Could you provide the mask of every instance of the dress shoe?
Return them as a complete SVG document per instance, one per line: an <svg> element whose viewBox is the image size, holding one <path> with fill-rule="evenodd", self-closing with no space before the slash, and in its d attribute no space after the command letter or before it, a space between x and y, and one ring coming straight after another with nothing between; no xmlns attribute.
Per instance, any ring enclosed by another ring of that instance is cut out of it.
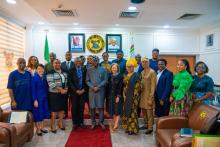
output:
<svg viewBox="0 0 220 147"><path fill-rule="evenodd" d="M94 124L93 123L90 129L93 130L94 130L96 125Z"/></svg>
<svg viewBox="0 0 220 147"><path fill-rule="evenodd" d="M151 129L150 129L146 131L145 134L150 134L154 131Z"/></svg>
<svg viewBox="0 0 220 147"><path fill-rule="evenodd" d="M142 126L138 128L141 130L144 130L148 128L146 126Z"/></svg>
<svg viewBox="0 0 220 147"><path fill-rule="evenodd" d="M64 131L66 130L65 127L61 127L60 129Z"/></svg>
<svg viewBox="0 0 220 147"><path fill-rule="evenodd" d="M41 129L41 132L44 133L48 133L48 130Z"/></svg>
<svg viewBox="0 0 220 147"><path fill-rule="evenodd" d="M82 123L81 122L78 126L81 128L85 128L85 125Z"/></svg>
<svg viewBox="0 0 220 147"><path fill-rule="evenodd" d="M100 125L103 131L104 130L106 129L104 124L102 123L100 123Z"/></svg>
<svg viewBox="0 0 220 147"><path fill-rule="evenodd" d="M129 132L128 130L128 135L136 135L138 134L130 131Z"/></svg>
<svg viewBox="0 0 220 147"><path fill-rule="evenodd" d="M57 130L51 130L52 133L56 134L57 132Z"/></svg>
<svg viewBox="0 0 220 147"><path fill-rule="evenodd" d="M75 125L72 126L72 131L76 130L77 128L77 126Z"/></svg>

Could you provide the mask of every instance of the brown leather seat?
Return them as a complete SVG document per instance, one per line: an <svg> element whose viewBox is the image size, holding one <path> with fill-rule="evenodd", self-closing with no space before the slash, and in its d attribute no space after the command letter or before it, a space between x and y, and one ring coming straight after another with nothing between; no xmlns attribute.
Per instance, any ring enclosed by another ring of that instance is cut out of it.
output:
<svg viewBox="0 0 220 147"><path fill-rule="evenodd" d="M191 128L193 129L193 133L196 134L200 133L200 130L206 131L210 128L213 123L213 122L220 113L220 110L214 108L210 106L201 104L195 104L189 114L188 118L183 117L171 116L162 117L158 119L156 126L156 138L157 146L160 147L190 147L192 143L192 137L181 137L179 134L179 130L182 128Z"/></svg>
<svg viewBox="0 0 220 147"><path fill-rule="evenodd" d="M32 115L29 111L28 114L27 123L12 124L8 123L8 119L11 112L12 111L5 112L4 113L0 107L0 146L3 147L18 147L22 145L26 142L31 141L32 137L33 137L34 131L33 120Z"/></svg>

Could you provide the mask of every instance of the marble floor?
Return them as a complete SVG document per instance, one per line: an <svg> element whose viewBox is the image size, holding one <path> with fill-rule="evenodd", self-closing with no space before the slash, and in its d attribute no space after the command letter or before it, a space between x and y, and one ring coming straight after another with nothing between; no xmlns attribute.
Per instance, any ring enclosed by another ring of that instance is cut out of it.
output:
<svg viewBox="0 0 220 147"><path fill-rule="evenodd" d="M146 135L144 134L144 130L141 130L138 135L134 135L130 136L125 133L121 128L116 132L112 132L110 127L111 137L113 147L156 147L154 135L154 133L153 133L150 135ZM58 130L57 134L54 134L50 132L41 136L34 135L34 136L31 142L29 142L23 145L23 147L64 147L67 140L71 131L72 127L72 125L71 120L67 120L65 121L66 125L66 131ZM89 119L86 119L85 122L86 125L89 125L91 123ZM105 120L105 124L111 124L111 120ZM141 118L138 123L143 124L143 120ZM46 126L49 126L49 121L46 121Z"/></svg>

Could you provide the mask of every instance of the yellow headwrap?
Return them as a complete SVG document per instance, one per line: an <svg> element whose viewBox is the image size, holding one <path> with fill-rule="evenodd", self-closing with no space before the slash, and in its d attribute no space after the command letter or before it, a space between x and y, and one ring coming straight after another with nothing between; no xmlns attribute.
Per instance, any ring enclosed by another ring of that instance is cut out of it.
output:
<svg viewBox="0 0 220 147"><path fill-rule="evenodd" d="M127 60L126 65L127 66L129 64L133 65L135 68L138 66L137 61L133 58L131 58Z"/></svg>

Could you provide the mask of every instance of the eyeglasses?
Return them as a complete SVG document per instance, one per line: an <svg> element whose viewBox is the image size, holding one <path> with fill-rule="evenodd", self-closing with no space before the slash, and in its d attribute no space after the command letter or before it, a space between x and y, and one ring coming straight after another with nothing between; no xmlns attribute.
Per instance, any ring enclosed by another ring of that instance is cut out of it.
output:
<svg viewBox="0 0 220 147"><path fill-rule="evenodd" d="M200 69L204 69L205 71L206 67L204 66L198 66L197 65L196 70Z"/></svg>
<svg viewBox="0 0 220 147"><path fill-rule="evenodd" d="M134 66L125 66L128 68L132 68Z"/></svg>

